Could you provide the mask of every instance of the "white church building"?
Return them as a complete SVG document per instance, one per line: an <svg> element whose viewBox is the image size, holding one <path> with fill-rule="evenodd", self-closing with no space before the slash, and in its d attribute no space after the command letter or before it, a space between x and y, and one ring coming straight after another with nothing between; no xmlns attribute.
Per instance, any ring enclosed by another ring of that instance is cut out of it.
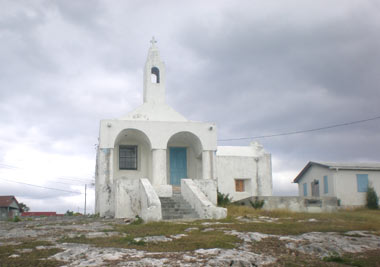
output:
<svg viewBox="0 0 380 267"><path fill-rule="evenodd" d="M271 155L263 150L262 146L256 143L243 147L217 146L217 128L214 123L189 121L166 103L166 75L164 62L161 61L159 51L153 38L144 69L143 90L143 104L122 118L101 120L96 165L96 212L103 216L122 218L132 218L137 215L148 221L157 221L165 218L164 202L176 195L175 202L179 199L191 206L198 218L222 218L227 216L226 209L217 207L217 189L224 194L228 194L235 200L257 195L266 196L272 195Z"/></svg>

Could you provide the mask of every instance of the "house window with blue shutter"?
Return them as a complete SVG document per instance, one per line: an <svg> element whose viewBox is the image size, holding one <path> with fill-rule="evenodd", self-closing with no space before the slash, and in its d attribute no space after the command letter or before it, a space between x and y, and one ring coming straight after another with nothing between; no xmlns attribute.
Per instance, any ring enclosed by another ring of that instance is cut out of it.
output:
<svg viewBox="0 0 380 267"><path fill-rule="evenodd" d="M306 196L307 196L307 183L304 183L303 186L303 195Z"/></svg>
<svg viewBox="0 0 380 267"><path fill-rule="evenodd" d="M357 177L357 186L358 192L367 192L368 186L368 174L358 174L356 175Z"/></svg>
<svg viewBox="0 0 380 267"><path fill-rule="evenodd" d="M323 177L324 185L324 193L327 194L328 192L328 177L326 176Z"/></svg>

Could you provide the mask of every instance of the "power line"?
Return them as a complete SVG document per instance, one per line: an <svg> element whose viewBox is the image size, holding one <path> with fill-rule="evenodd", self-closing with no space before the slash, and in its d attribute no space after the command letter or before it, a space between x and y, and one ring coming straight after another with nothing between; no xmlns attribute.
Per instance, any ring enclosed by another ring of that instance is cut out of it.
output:
<svg viewBox="0 0 380 267"><path fill-rule="evenodd" d="M85 178L67 177L58 177L58 179L68 180L70 181L74 181L80 183L93 183L94 181L94 179L90 178ZM0 163L0 169L3 168L3 169L20 170L26 170L23 168L14 166L6 164ZM64 183L60 182L63 184L67 184L68 183ZM75 184L70 184L73 185Z"/></svg>
<svg viewBox="0 0 380 267"><path fill-rule="evenodd" d="M62 177L58 177L57 179L61 179L65 180L78 182L81 183L93 183L94 181L95 180L89 179L80 179L78 178L74 179Z"/></svg>
<svg viewBox="0 0 380 267"><path fill-rule="evenodd" d="M369 121L380 119L380 115L375 117L361 120L354 121L338 124L336 124L328 126L303 130L294 131L281 133L275 134L257 136L249 137L236 138L226 139L220 139L217 141L230 141L243 140L252 139L267 138L274 137L291 135L303 133L318 131L323 130L340 127L350 125L361 123L363 123Z"/></svg>
<svg viewBox="0 0 380 267"><path fill-rule="evenodd" d="M67 183L55 181L46 181L49 183L56 183L68 185L73 186L80 186L82 185L74 184Z"/></svg>
<svg viewBox="0 0 380 267"><path fill-rule="evenodd" d="M81 192L72 191L60 189L47 187L36 185L26 183L22 182L8 180L3 178L0 178L0 180L4 180L4 181L16 183L30 186L46 189L60 191L69 193L82 194Z"/></svg>

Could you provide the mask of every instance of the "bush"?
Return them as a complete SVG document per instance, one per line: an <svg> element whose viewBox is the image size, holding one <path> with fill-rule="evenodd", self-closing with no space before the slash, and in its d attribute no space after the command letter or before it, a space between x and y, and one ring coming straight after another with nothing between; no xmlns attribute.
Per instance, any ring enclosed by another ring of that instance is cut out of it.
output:
<svg viewBox="0 0 380 267"><path fill-rule="evenodd" d="M254 209L261 209L263 206L265 202L264 200L259 200L257 196L256 195L255 200L254 202L250 200L249 201L251 205Z"/></svg>
<svg viewBox="0 0 380 267"><path fill-rule="evenodd" d="M369 186L367 191L366 198L366 204L367 208L372 209L378 209L379 207L378 201L378 197L376 192L372 186Z"/></svg>
<svg viewBox="0 0 380 267"><path fill-rule="evenodd" d="M13 222L19 222L21 219L17 216L16 215L13 219Z"/></svg>
<svg viewBox="0 0 380 267"><path fill-rule="evenodd" d="M73 211L67 210L65 214L65 216L73 216L74 214L74 212Z"/></svg>
<svg viewBox="0 0 380 267"><path fill-rule="evenodd" d="M231 203L231 199L229 195L230 194L224 194L218 191L217 192L217 205L220 206L225 206Z"/></svg>
<svg viewBox="0 0 380 267"><path fill-rule="evenodd" d="M135 220L130 224L133 225L138 225L143 224L144 221L143 220L140 216L136 215L135 218Z"/></svg>

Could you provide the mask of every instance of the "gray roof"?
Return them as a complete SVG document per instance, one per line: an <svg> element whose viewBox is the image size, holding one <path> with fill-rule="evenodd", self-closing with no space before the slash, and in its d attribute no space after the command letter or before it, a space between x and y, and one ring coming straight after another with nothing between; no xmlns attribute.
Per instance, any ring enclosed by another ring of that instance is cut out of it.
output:
<svg viewBox="0 0 380 267"><path fill-rule="evenodd" d="M313 163L332 168L347 169L380 169L380 162L315 162Z"/></svg>
<svg viewBox="0 0 380 267"><path fill-rule="evenodd" d="M310 161L302 170L292 182L296 183L301 179L303 175L312 165L316 165L332 169L349 170L380 170L380 163L378 162L318 162Z"/></svg>

